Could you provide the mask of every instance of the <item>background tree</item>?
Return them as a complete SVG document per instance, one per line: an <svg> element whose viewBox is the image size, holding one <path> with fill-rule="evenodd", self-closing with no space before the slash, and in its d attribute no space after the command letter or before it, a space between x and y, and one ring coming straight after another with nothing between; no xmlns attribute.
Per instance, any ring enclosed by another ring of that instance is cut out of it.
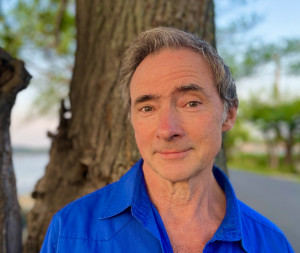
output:
<svg viewBox="0 0 300 253"><path fill-rule="evenodd" d="M294 167L293 158L293 149L296 143L300 137L300 99L292 99L288 101L274 103L266 101L260 101L257 99L253 98L250 103L252 105L246 108L245 112L249 118L248 119L253 122L259 127L262 132L264 136L267 147L268 147L270 166L274 168L278 167L279 163L278 155L276 151L276 148L280 142L284 142L285 152L285 163L290 166L291 169L295 171Z"/></svg>
<svg viewBox="0 0 300 253"><path fill-rule="evenodd" d="M24 252L38 252L43 240L46 229L54 213L69 202L116 180L136 162L139 157L131 126L123 109L121 96L117 81L121 58L124 50L138 33L151 27L160 26L171 26L199 34L204 39L215 45L214 4L212 0L180 0L172 1L158 0L134 1L128 0L124 1L110 0L103 1L97 0L86 1L77 0L76 7L77 46L74 70L71 82L69 98L61 103L60 121L57 133L48 135L53 139L50 155L50 161L46 169L45 175L36 185L33 195L36 200L35 206L28 216L28 223L29 235Z"/></svg>
<svg viewBox="0 0 300 253"><path fill-rule="evenodd" d="M285 162L294 172L293 155L293 148L297 139L297 131L298 113L294 110L294 106L297 102L298 98L292 98L283 92L280 82L282 75L298 75L300 72L300 63L299 59L300 51L300 41L296 38L291 38L282 40L275 43L268 43L264 42L259 38L253 39L250 38L247 44L244 43L247 32L257 25L263 18L254 13L252 16L245 16L237 19L233 22L219 30L218 35L218 40L225 41L219 48L221 54L229 65L238 84L242 78L261 75L261 73L266 73L268 68L273 70L272 74L273 78L270 82L272 89L262 97L262 89L256 92L251 100L251 93L247 99L246 97L239 107L239 120L242 114L242 121L237 121L233 130L228 133L225 139L225 146L227 151L231 153L231 157L238 156L240 152L233 152L236 143L242 140L250 140L250 134L249 129L245 128L245 122L249 121L255 125L263 134L269 157L269 166L273 168L279 168L279 160L278 147L281 141L285 143ZM264 88L269 87L267 82L265 86Z"/></svg>
<svg viewBox="0 0 300 253"><path fill-rule="evenodd" d="M20 210L17 198L16 181L12 161L12 151L9 132L11 112L13 106L18 92L27 87L28 84L31 77L24 67L24 62L13 58L0 47L0 252L5 253L20 253L22 249L22 228Z"/></svg>
<svg viewBox="0 0 300 253"><path fill-rule="evenodd" d="M250 140L251 138L249 131L244 125L245 117L240 113L241 109L241 102L239 105L239 114L234 126L234 130L227 132L226 133L224 140L224 147L226 151L226 155L228 159L229 158L233 156L238 152L239 152L240 146L241 144L246 142Z"/></svg>
<svg viewBox="0 0 300 253"><path fill-rule="evenodd" d="M299 57L300 53L300 39L286 39L275 45L274 43L253 45L248 48L242 58L240 69L244 76L249 76L258 71L266 65L273 65L273 84L272 89L265 98L253 93L252 98L247 102L248 106L242 107L245 118L257 125L263 134L269 156L269 164L271 168L278 168L279 164L278 145L283 141L285 149L285 162L294 172L295 170L292 153L295 144L299 134L299 98L292 98L283 93L280 88L280 80L283 73L298 75L300 71Z"/></svg>
<svg viewBox="0 0 300 253"><path fill-rule="evenodd" d="M284 70L288 74L292 74L296 75L300 74L300 62L299 58L300 52L300 39L286 39L277 44L272 43L252 45L249 47L243 56L241 63L241 68L243 76L247 76L251 75L255 72L259 71L259 69L268 64L272 64L274 69L274 73L273 90L271 96L271 98L277 102L283 97L280 94L280 79Z"/></svg>
<svg viewBox="0 0 300 253"><path fill-rule="evenodd" d="M4 10L0 13L0 44L4 49L15 57L20 57L26 62L27 66L31 66L33 71L34 77L31 87L37 91L32 100L32 105L27 116L43 116L57 113L61 99L66 98L69 90L69 82L71 75L74 60L75 44L75 0L12 0L10 3L0 2L0 10Z"/></svg>

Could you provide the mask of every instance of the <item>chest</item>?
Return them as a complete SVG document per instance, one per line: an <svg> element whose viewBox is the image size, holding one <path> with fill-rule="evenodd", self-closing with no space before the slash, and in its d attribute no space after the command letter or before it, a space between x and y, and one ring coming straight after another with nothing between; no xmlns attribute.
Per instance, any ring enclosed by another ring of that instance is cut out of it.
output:
<svg viewBox="0 0 300 253"><path fill-rule="evenodd" d="M213 236L218 227L217 225L200 227L193 224L188 225L176 226L168 226L167 231L174 253L183 253L187 252L192 253L197 253L202 252L206 244Z"/></svg>

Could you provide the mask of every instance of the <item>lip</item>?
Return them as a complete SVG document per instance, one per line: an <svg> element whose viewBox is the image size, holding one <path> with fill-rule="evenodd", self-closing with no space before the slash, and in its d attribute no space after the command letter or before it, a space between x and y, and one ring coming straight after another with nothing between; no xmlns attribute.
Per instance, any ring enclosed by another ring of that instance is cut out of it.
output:
<svg viewBox="0 0 300 253"><path fill-rule="evenodd" d="M185 157L187 154L191 149L187 149L185 150L180 151L174 150L169 150L157 151L156 153L160 155L162 158L169 159L177 159Z"/></svg>

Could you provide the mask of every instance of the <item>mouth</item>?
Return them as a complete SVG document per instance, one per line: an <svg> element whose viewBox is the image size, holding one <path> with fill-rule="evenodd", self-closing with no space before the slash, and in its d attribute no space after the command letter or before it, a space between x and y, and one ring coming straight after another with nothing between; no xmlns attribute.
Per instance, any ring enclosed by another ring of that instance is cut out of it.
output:
<svg viewBox="0 0 300 253"><path fill-rule="evenodd" d="M175 150L169 150L157 151L156 153L162 157L162 158L167 159L177 159L184 158L188 153L191 149L188 149L184 150L179 150L181 151Z"/></svg>

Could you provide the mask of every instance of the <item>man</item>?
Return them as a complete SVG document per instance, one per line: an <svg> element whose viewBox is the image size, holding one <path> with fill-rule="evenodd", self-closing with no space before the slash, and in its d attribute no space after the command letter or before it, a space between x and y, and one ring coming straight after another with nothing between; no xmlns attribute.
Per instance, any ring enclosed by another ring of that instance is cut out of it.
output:
<svg viewBox="0 0 300 253"><path fill-rule="evenodd" d="M127 51L122 66L120 77L125 104L128 109L138 147L142 157L118 182L107 186L70 204L55 215L50 225L41 252L207 252L293 252L285 237L276 226L237 199L227 178L219 169L213 166L213 161L221 146L222 132L229 130L233 127L237 114L238 100L234 84L229 69L211 46L194 35L173 28L156 28L140 34Z"/></svg>

